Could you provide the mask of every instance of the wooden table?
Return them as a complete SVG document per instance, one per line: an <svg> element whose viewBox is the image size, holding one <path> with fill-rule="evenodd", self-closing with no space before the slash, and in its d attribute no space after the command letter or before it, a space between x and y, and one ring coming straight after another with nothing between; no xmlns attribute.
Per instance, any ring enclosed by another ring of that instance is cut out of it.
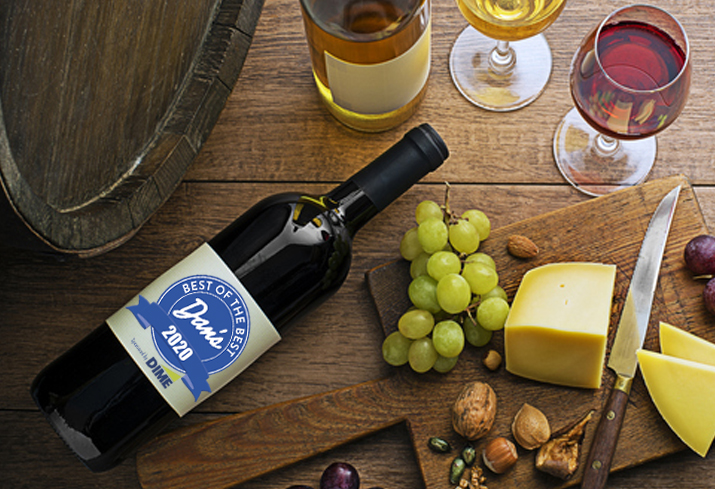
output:
<svg viewBox="0 0 715 489"><path fill-rule="evenodd" d="M4 386L0 409L0 471L3 487L139 488L133 458L108 473L93 474L78 463L37 411L29 395L29 384L41 368L90 332L145 285L264 196L289 189L318 193L328 190L371 160L418 123L429 122L442 134L452 153L447 163L374 219L356 238L352 274L335 297L293 328L286 338L255 363L249 370L177 424L185 425L384 377L391 371L381 358L382 333L365 283L364 272L396 257L400 236L409 226L414 207L422 198L442 199L444 180L453 184L452 205L458 208L481 208L497 227L589 199L566 184L553 163L551 141L556 124L572 105L566 84L570 59L580 38L608 12L626 2L571 0L557 22L546 32L554 57L553 75L543 95L526 109L504 114L487 113L471 105L453 87L448 70L448 53L457 34L466 23L451 0L435 0L433 8L433 62L427 95L418 113L402 127L377 135L357 133L338 124L321 106L314 86L297 0L267 0L244 70L210 138L177 191L133 239L115 251L90 259L63 259L11 247L12 237L3 236L0 248L0 362ZM693 56L693 83L688 104L679 119L659 137L659 154L651 179L681 173L690 177L709 227L715 223L715 139L710 128L715 101L710 92L715 69L715 16L709 3L690 0L652 0L676 15L689 33ZM348 461L360 469L364 487L415 488L423 487L405 425L401 425L240 486L244 488L280 488L303 483L316 486L322 470L332 461ZM686 451L655 462L612 475L608 486L614 488L715 488L715 460Z"/></svg>

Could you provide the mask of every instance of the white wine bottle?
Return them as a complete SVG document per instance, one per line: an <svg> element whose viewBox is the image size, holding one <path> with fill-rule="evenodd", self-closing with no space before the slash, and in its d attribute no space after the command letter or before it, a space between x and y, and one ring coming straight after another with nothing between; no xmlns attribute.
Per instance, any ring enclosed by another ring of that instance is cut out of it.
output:
<svg viewBox="0 0 715 489"><path fill-rule="evenodd" d="M416 111L425 94L430 70L431 19L429 0L301 0L305 31L310 49L314 78L322 101L333 116L344 124L355 129L370 132L384 131L404 122Z"/></svg>
<svg viewBox="0 0 715 489"><path fill-rule="evenodd" d="M149 285L97 329L49 365L33 380L31 395L52 426L83 463L95 472L110 469L174 420L179 418L224 386L282 337L289 325L332 295L345 280L350 266L352 238L363 225L448 157L447 147L431 126L424 124L409 131L405 137L362 170L324 196L313 197L291 192L268 197L248 210L233 223Z"/></svg>

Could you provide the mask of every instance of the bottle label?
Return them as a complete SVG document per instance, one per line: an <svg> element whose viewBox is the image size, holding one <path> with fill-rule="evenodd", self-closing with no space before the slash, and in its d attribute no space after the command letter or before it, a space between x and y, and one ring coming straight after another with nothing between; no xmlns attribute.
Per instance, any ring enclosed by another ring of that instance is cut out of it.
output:
<svg viewBox="0 0 715 489"><path fill-rule="evenodd" d="M234 274L208 244L204 244L144 289L131 301L107 320L109 326L135 362L171 407L181 417L232 380L280 339L280 335Z"/></svg>
<svg viewBox="0 0 715 489"><path fill-rule="evenodd" d="M430 69L430 53L431 21L427 26L418 41L407 51L401 55L388 61L371 65L350 63L325 52L325 58L328 83L335 104L350 111L362 114L383 114L399 109L414 99L422 89L427 81Z"/></svg>

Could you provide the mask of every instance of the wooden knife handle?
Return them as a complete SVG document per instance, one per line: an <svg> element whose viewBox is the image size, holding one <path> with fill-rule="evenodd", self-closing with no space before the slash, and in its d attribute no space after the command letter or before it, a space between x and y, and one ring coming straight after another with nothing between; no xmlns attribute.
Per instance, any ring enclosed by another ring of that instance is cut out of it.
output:
<svg viewBox="0 0 715 489"><path fill-rule="evenodd" d="M619 376L614 387L611 391L603 409L591 446L584 470L581 489L600 489L605 487L626 410L632 378L628 379Z"/></svg>
<svg viewBox="0 0 715 489"><path fill-rule="evenodd" d="M405 419L409 404L402 402L391 377L234 415L176 430L159 437L142 448L137 457L137 471L141 485L146 489L170 488L174 489L189 488L215 489L231 487L274 470L294 463L398 423Z"/></svg>

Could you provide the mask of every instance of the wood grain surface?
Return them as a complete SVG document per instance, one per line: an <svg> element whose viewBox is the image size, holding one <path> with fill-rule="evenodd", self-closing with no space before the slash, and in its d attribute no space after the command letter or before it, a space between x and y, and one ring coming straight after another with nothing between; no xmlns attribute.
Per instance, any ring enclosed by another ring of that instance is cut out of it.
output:
<svg viewBox="0 0 715 489"><path fill-rule="evenodd" d="M127 240L169 198L210 133L241 71L262 6L263 0L206 0L190 2L164 1L160 2L110 1L89 4L77 1L49 4L27 1L1 2L0 11L0 185L18 215L17 224L22 220L41 243L62 252L92 255L109 250Z"/></svg>
<svg viewBox="0 0 715 489"><path fill-rule="evenodd" d="M406 421L427 489L448 489L449 466L455 455L438 457L426 447L430 436L444 437L459 451L467 443L451 429L450 407L465 384L477 380L488 382L497 394L497 417L488 437L474 444L478 452L492 436L509 436L512 419L525 401L545 412L556 432L593 410L599 419L615 375L605 370L601 389L574 389L521 379L502 369L491 373L481 363L481 356L490 348L503 354L503 335L496 333L488 346L480 349L467 348L455 369L448 374L415 374L405 365L388 378L224 418L165 434L139 451L138 472L144 489L203 487L207 489L226 488L393 425ZM692 279L682 262L682 249L690 237L707 232L700 209L687 179L675 177L659 180L620 193L588 201L495 230L480 249L494 257L500 271L500 282L511 300L524 272L538 265L563 261L582 261L615 264L617 268L610 347L645 231L652 215L663 196L678 185L684 186L664 256L650 324L666 321L714 341L715 335L702 326L707 314L701 303L701 286ZM652 405L640 376L631 390L622 436L611 468L618 471L684 449ZM395 261L367 272L368 285L386 335L395 330L398 317L411 306L405 293L410 280L407 262ZM534 452L521 451L521 462L504 477L488 476L490 488L546 488L564 486L563 482L534 469ZM530 237L540 248L539 256L529 260L514 259L506 251L506 242L513 233ZM645 347L657 349L658 327L648 328ZM595 433L596 421L586 428L585 449L589 449ZM566 486L578 481L584 473L581 469Z"/></svg>
<svg viewBox="0 0 715 489"><path fill-rule="evenodd" d="M553 163L551 140L558 121L571 107L567 79L569 63L579 39L608 12L623 4L610 0L570 0L559 20L545 33L554 53L553 75L543 95L529 107L507 114L490 114L471 105L453 87L448 70L448 51L465 22L452 0L434 1L432 68L427 95L417 114L408 123L385 133L370 135L350 131L335 121L321 106L313 83L298 3L293 0L266 0L250 51L238 81L208 139L175 192L131 240L111 252L86 260L56 257L17 247L19 236L0 232L0 366L3 372L3 395L0 399L0 470L5 488L140 488L134 457L108 473L93 474L77 462L33 405L28 386L40 369L95 328L148 283L263 197L289 189L321 194L356 171L418 123L429 122L441 133L452 153L439 172L419 184L372 220L357 236L352 271L339 294L292 328L285 338L234 381L172 428L187 426L389 377L392 371L381 359L380 344L384 335L365 280L365 272L396 258L400 236L411 224L415 205L424 198L442 199L445 179L453 183L452 201L457 208L480 208L488 214L495 229L590 199L566 184ZM710 85L715 73L715 14L707 1L652 0L679 17L689 34L693 53L693 84L687 106L676 122L658 137L660 153L650 179L682 174L688 176L709 229L715 226L715 140L711 123L715 102ZM347 461L358 467L365 488L415 489L425 487L407 424L401 423L239 485L240 489L284 489L295 483L317 486L321 472L331 461ZM715 460L684 451L612 474L607 487L617 489L715 488ZM715 332L715 318L706 318L701 326Z"/></svg>

